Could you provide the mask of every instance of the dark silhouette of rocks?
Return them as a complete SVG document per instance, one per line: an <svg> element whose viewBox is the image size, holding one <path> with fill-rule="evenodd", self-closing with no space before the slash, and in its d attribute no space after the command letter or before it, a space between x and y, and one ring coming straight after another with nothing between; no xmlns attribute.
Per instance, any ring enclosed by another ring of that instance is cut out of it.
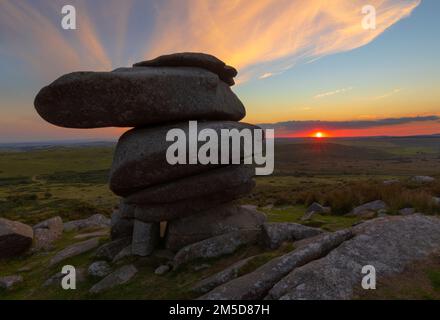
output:
<svg viewBox="0 0 440 320"><path fill-rule="evenodd" d="M254 210L232 205L233 201L249 193L255 185L253 179L254 167L222 162L222 138L215 144L218 149L216 164L169 164L166 157L168 148L175 142L167 141L167 135L171 129L180 129L188 136L187 148L194 144L199 149L206 141L193 141L194 136L190 136L190 121L198 120L195 140L203 129L214 130L219 138L223 130L240 132L246 128L252 135L257 126L239 122L245 115L245 109L242 103L230 88L238 71L212 55L186 52L160 56L155 59L137 63L131 68L119 68L109 72L75 72L62 76L49 85L40 90L35 99L35 109L46 121L59 126L72 128L135 127L122 135L117 144L110 173L109 188L123 199L113 213L111 221L95 217L63 224L65 230L77 230L102 224L111 225L111 242L98 249L97 257L115 261L131 255L149 256L160 243L173 251L180 250L175 259L175 266L189 261L194 257L215 256L232 252L242 244L253 243L260 238L262 225L265 221L264 215ZM74 247L66 249L53 259L52 264L62 260L63 254L69 256L71 251L80 252L81 248ZM240 160L250 156L244 149L244 139L240 139ZM83 244L86 251L92 240ZM211 246L207 253L205 245ZM229 154L229 163L234 155ZM228 140L231 145L232 139L229 135Z"/></svg>

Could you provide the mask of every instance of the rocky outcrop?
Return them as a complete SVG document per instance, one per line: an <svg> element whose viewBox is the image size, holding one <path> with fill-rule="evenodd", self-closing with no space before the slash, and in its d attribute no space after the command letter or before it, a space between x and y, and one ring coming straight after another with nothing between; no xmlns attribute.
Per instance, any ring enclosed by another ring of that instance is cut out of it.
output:
<svg viewBox="0 0 440 320"><path fill-rule="evenodd" d="M207 238L239 230L247 234L256 231L262 223L260 215L241 210L230 210L222 222L214 216L220 207L249 193L255 185L253 178L255 170L250 157L259 149L250 147L247 142L264 142L264 133L255 131L260 127L239 122L245 115L245 109L241 101L231 90L237 70L215 57L208 54L185 52L158 57L154 59L137 63L131 68L119 68L109 72L76 72L64 75L39 91L34 102L36 110L46 121L59 126L71 128L134 127L123 134L118 141L115 151L109 179L110 189L117 195L123 197L112 215L111 223L106 217L96 215L91 218L64 223L64 230L69 231L102 227L111 225L111 240L131 237L133 241L112 258L112 262L128 255L148 256L159 241L158 224L162 225L161 238L165 233L165 226L169 225L167 245L175 250ZM192 225L197 220L188 218L202 212L208 217L200 219L208 224L199 230ZM175 156L177 151L185 153L176 164L170 159L170 155ZM229 241L229 250L238 239L234 234ZM205 156L204 160L198 159L200 154Z"/></svg>
<svg viewBox="0 0 440 320"><path fill-rule="evenodd" d="M185 52L183 53L176 53L167 55L163 55L154 59L140 62L134 64L133 67L195 67L205 69L214 73L217 74L220 79L229 85L234 85L234 81L233 79L238 73L236 69L230 66L228 66L222 61L216 57L211 55L202 53Z"/></svg>
<svg viewBox="0 0 440 320"><path fill-rule="evenodd" d="M155 248L159 241L159 223L146 223L139 220L135 220L134 227L132 243L132 254L140 256L147 256L151 254Z"/></svg>
<svg viewBox="0 0 440 320"><path fill-rule="evenodd" d="M96 261L91 264L88 269L88 275L94 277L102 278L106 276L111 273L111 266L105 261Z"/></svg>
<svg viewBox="0 0 440 320"><path fill-rule="evenodd" d="M112 261L120 251L126 247L131 244L132 238L133 237L124 237L126 238L121 238L104 244L97 249L96 253L96 257L100 259L104 259L110 261Z"/></svg>
<svg viewBox="0 0 440 320"><path fill-rule="evenodd" d="M175 180L206 172L210 169L219 168L221 164L169 164L166 160L166 154L168 149L173 143L173 141L167 141L166 137L169 131L175 129L181 130L188 138L190 126L188 122L184 122L174 124L148 128L136 128L128 131L122 135L118 142L115 152L112 166L110 174L110 188L116 194L125 197L152 186L164 183L169 183ZM230 130L234 129L241 130L247 129L252 131L259 127L249 124L230 121L210 121L197 123L197 136L202 130L210 129L215 131L220 136L222 130ZM200 147L203 143L195 141L190 142ZM221 148L221 140L216 143L220 151Z"/></svg>
<svg viewBox="0 0 440 320"><path fill-rule="evenodd" d="M387 205L384 201L380 200L376 200L376 201L369 202L355 208L347 215L354 216L360 216L365 214L366 213L371 212L375 213L379 211L380 210L384 210L389 209Z"/></svg>
<svg viewBox="0 0 440 320"><path fill-rule="evenodd" d="M120 208L113 211L111 218L111 239L114 240L127 237L132 237L133 233L134 219L134 215L135 207L127 205L128 204L123 204ZM128 214L132 215L131 217L127 217Z"/></svg>
<svg viewBox="0 0 440 320"><path fill-rule="evenodd" d="M48 250L52 248L54 242L60 239L62 235L63 231L63 222L61 217L57 216L39 223L33 227L34 233L34 248L37 250L43 249L44 250Z"/></svg>
<svg viewBox="0 0 440 320"><path fill-rule="evenodd" d="M187 246L178 251L173 260L173 265L175 269L186 263L199 259L214 258L229 254L233 252L241 246L248 244L255 243L259 240L260 232L250 231L236 231L207 239Z"/></svg>
<svg viewBox="0 0 440 320"><path fill-rule="evenodd" d="M92 294L97 294L105 291L112 288L126 283L132 279L138 272L137 268L133 265L124 265L112 273L107 276L99 282L90 288L89 292Z"/></svg>
<svg viewBox="0 0 440 320"><path fill-rule="evenodd" d="M245 207L231 204L227 204L183 218L175 220L169 222L167 230L166 241L166 248L173 250L177 250L189 244L194 243L216 236L236 231L254 231L259 232L266 219L264 214L254 209L250 209Z"/></svg>
<svg viewBox="0 0 440 320"><path fill-rule="evenodd" d="M64 223L64 230L67 231L78 231L83 229L87 229L106 228L110 227L111 222L110 219L101 214L96 214L89 217L89 218L71 221Z"/></svg>
<svg viewBox="0 0 440 320"><path fill-rule="evenodd" d="M34 233L32 227L22 223L2 218L0 218L0 259L13 257L21 254L25 252L29 249L32 244Z"/></svg>
<svg viewBox="0 0 440 320"><path fill-rule="evenodd" d="M272 287L293 270L306 264L322 257L345 241L354 236L350 230L342 230L336 232L322 235L315 241L303 247L296 249L289 253L274 259L258 268L254 271L231 281L214 289L201 297L202 300L233 300L256 299L262 299Z"/></svg>
<svg viewBox="0 0 440 320"><path fill-rule="evenodd" d="M350 299L354 297L355 288L359 286L364 275L361 271L363 266L369 265L374 266L378 280L401 272L409 265L427 257L439 250L440 244L440 218L416 215L379 218L365 222L353 228L354 237L350 240L346 241L322 258L295 269L273 287L267 295L267 299Z"/></svg>
<svg viewBox="0 0 440 320"><path fill-rule="evenodd" d="M279 247L283 242L288 241L292 242L306 238L315 236L323 232L321 229L309 227L300 224L292 223L267 223L263 225L263 241L266 246L271 249L275 249Z"/></svg>
<svg viewBox="0 0 440 320"><path fill-rule="evenodd" d="M69 246L62 250L57 253L50 261L49 265L52 266L57 264L65 260L90 251L98 247L99 243L99 238L95 238L87 240L86 240Z"/></svg>
<svg viewBox="0 0 440 320"><path fill-rule="evenodd" d="M230 89L228 85L219 79L217 75L205 70L196 68L147 67L149 68L120 68L110 72L73 72L60 77L48 86L41 89L35 99L35 107L40 116L50 123L59 126L73 128L126 127L139 127L166 122L174 122L188 119L199 120L215 120L219 118L227 120L240 121L245 115L245 110L241 102Z"/></svg>
<svg viewBox="0 0 440 320"><path fill-rule="evenodd" d="M22 282L23 282L23 277L18 275L12 275L10 276L0 277L0 288L3 289L7 290L11 290L16 286Z"/></svg>
<svg viewBox="0 0 440 320"><path fill-rule="evenodd" d="M217 287L234 279L238 277L241 269L249 263L252 260L256 257L250 257L241 260L235 263L229 267L220 272L206 278L198 282L193 286L192 291L199 293L206 293Z"/></svg>

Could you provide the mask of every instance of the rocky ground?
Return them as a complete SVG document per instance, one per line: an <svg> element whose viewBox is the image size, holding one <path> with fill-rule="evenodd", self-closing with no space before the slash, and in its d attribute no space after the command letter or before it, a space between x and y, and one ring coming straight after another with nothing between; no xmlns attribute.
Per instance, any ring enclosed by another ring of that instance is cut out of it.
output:
<svg viewBox="0 0 440 320"><path fill-rule="evenodd" d="M33 226L33 245L29 250L17 257L4 259L0 261L0 295L4 298L58 298L62 299L135 298L157 299L168 298L199 299L345 299L406 298L408 291L418 292L417 298L438 298L438 279L440 250L440 218L418 214L402 215L387 215L381 211L382 217L334 217L332 221L317 228L304 225L331 218L324 207L314 204L301 215L297 215L296 222L269 222L278 219L280 214L288 215L288 208L278 208L264 209L269 221L263 224L257 239L242 232L233 232L191 244L175 252L159 248L149 257L134 256L127 246L131 241L122 239L109 241L109 220L102 216L64 223L57 217ZM375 265L379 287L371 293L361 289L362 274L361 270L364 265ZM77 290L63 290L60 285L62 277L61 268L67 264L76 266ZM418 276L418 283L409 281L411 290L404 290L411 271ZM320 211L306 219L312 209ZM376 204L376 210L386 210Z"/></svg>

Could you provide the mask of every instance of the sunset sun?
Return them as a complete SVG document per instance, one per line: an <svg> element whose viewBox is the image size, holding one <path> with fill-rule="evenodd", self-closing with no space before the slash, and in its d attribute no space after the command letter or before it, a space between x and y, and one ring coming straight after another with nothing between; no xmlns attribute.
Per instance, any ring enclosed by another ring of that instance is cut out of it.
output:
<svg viewBox="0 0 440 320"><path fill-rule="evenodd" d="M324 132L320 131L316 132L313 134L313 137L318 138L322 138L326 137L326 134Z"/></svg>

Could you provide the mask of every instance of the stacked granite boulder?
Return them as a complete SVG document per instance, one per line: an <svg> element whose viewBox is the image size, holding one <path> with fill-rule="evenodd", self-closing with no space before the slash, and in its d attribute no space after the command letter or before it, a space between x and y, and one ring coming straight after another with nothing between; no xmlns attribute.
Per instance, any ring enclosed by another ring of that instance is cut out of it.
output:
<svg viewBox="0 0 440 320"><path fill-rule="evenodd" d="M120 68L110 72L74 72L61 77L40 91L35 100L36 111L47 121L55 125L72 128L135 127L122 135L118 142L110 174L110 189L123 199L112 215L112 240L131 239L132 254L144 256L149 255L162 240L166 248L176 251L192 243L231 232L258 232L265 220L264 215L250 208L234 205L232 201L249 193L254 186L252 166L240 164L229 165L211 164L169 164L166 159L167 148L173 143L166 140L168 131L175 128L183 129L190 141L189 121L197 120L197 132L207 128L215 130L219 137L221 129L257 129L252 125L238 122L245 116L245 107L230 88L238 71L213 56L200 53L178 53L159 57L155 59L134 64L132 68Z"/></svg>

